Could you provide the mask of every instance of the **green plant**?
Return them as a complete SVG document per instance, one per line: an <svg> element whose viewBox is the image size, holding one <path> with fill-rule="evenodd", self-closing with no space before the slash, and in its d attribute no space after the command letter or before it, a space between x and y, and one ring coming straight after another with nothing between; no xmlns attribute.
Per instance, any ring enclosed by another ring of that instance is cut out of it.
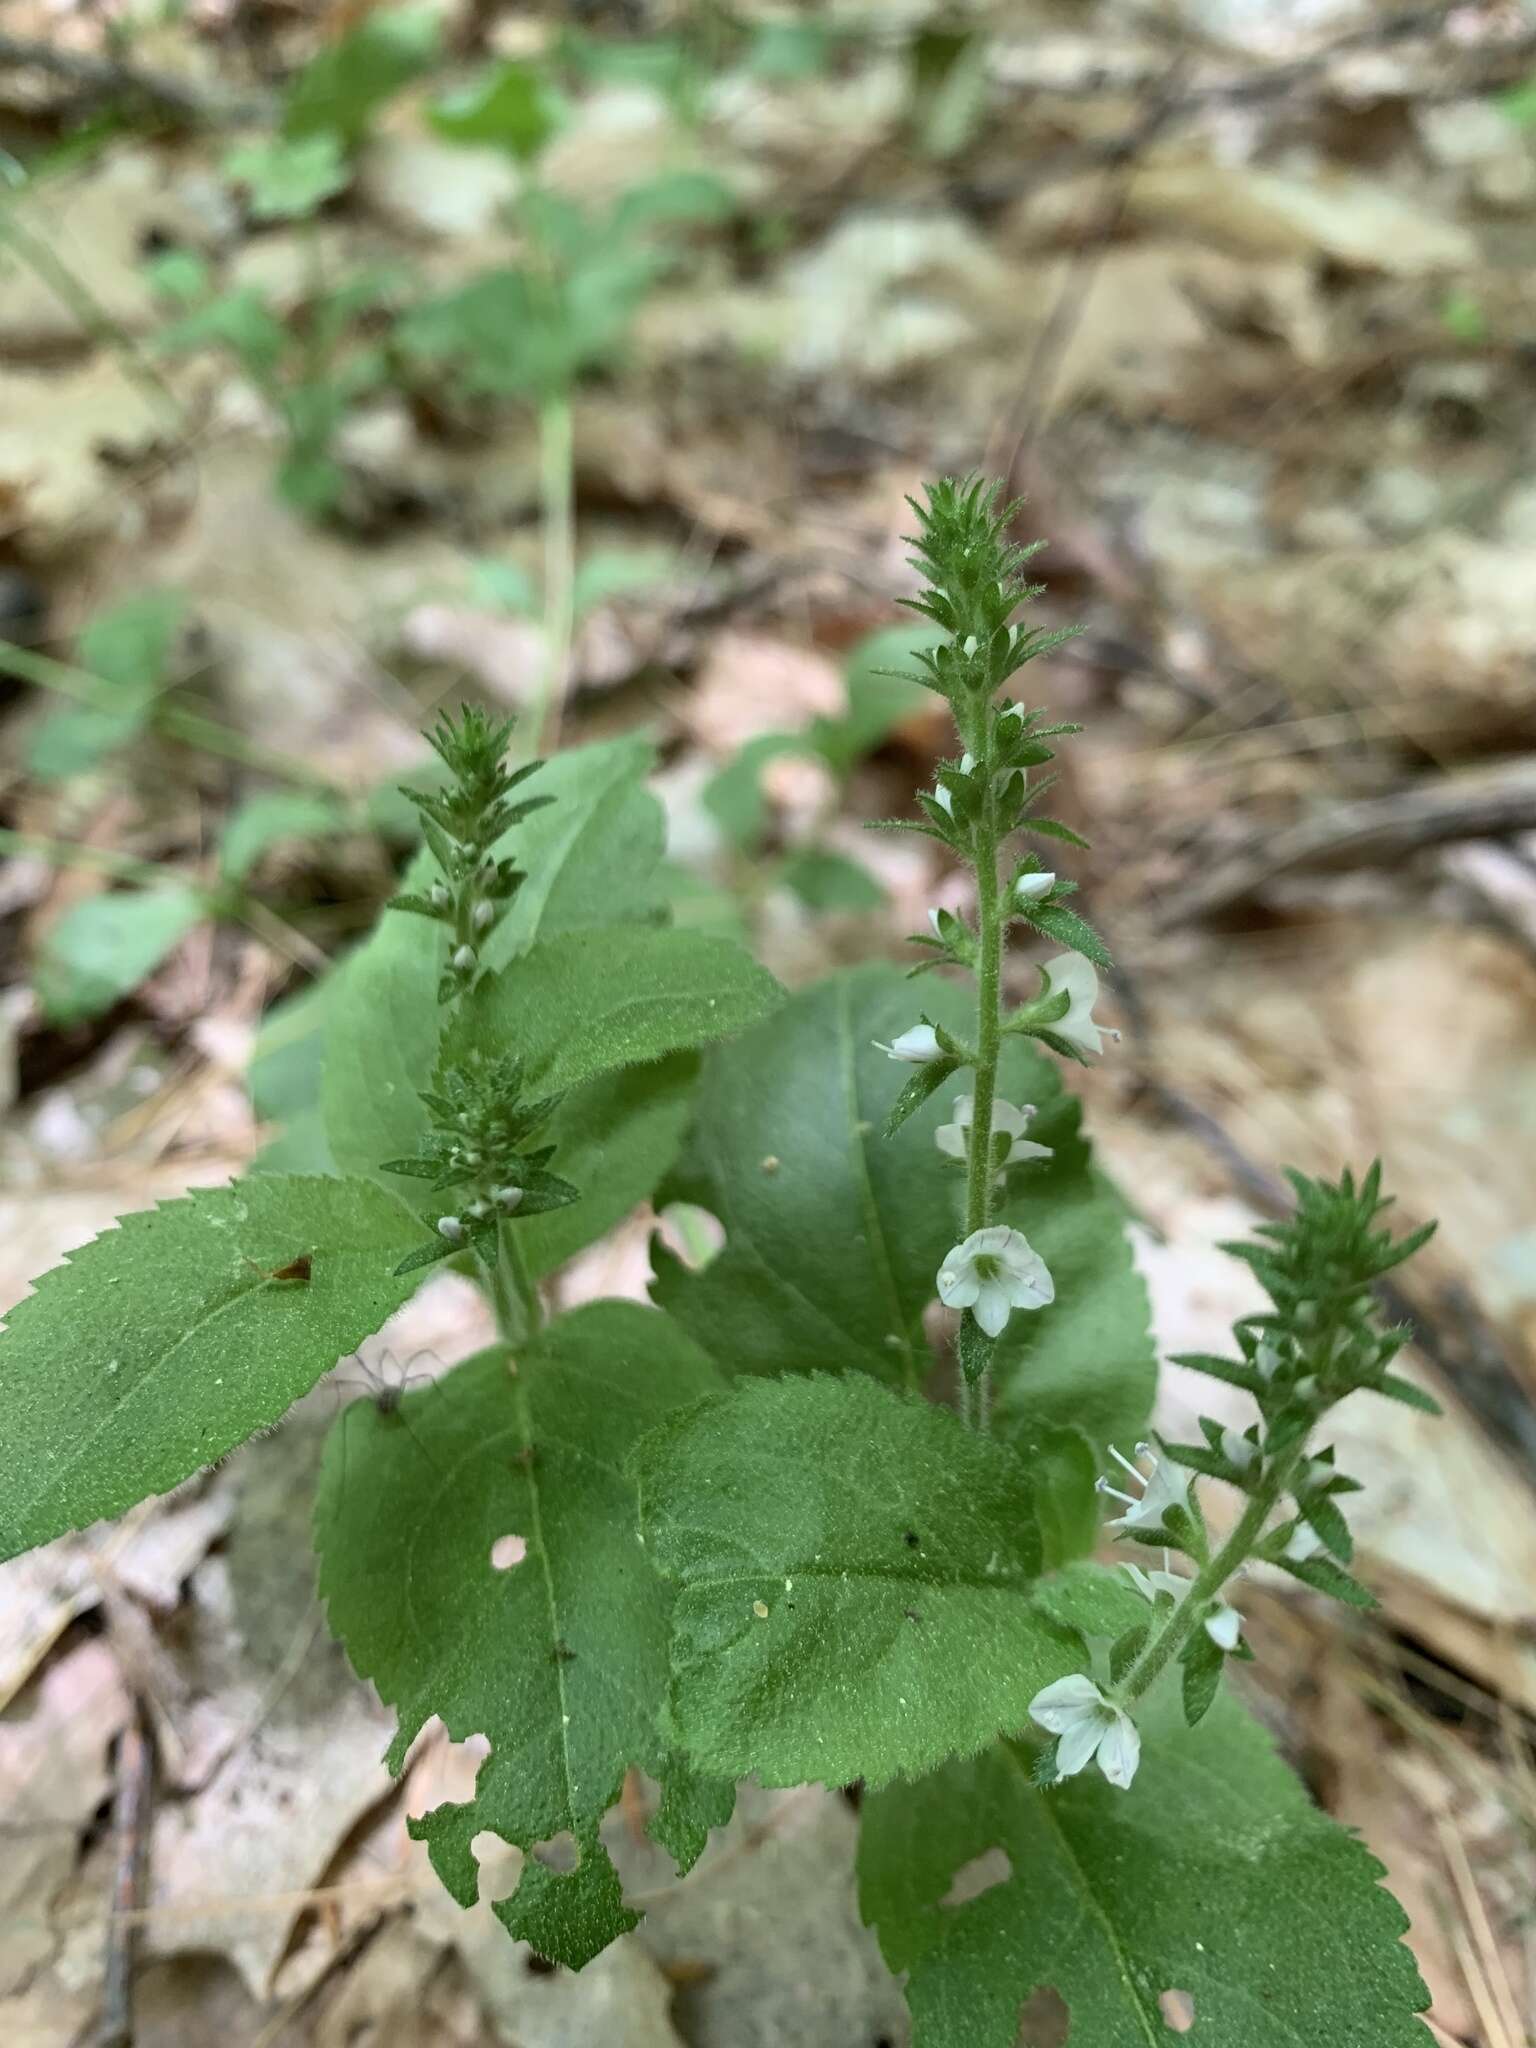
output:
<svg viewBox="0 0 1536 2048"><path fill-rule="evenodd" d="M177 1482L277 1415L446 1261L478 1277L497 1313L499 1339L436 1387L357 1414L326 1454L314 1531L331 1626L398 1716L394 1769L428 1718L490 1743L471 1798L411 1821L455 1899L477 1899L476 1837L487 1829L526 1852L518 1887L494 1911L543 1955L578 1968L636 1921L598 1828L631 1765L660 1782L651 1831L686 1871L749 1772L768 1784L863 1781L860 1899L911 2002L919 2048L1012 2048L1023 2004L1054 1986L1080 2039L1110 2048L1162 2038L1164 1993L1193 1996L1197 2031L1247 2045L1418 2043L1423 1992L1369 1853L1315 1810L1223 1683L1227 1661L1248 1656L1232 1581L1255 1559L1354 1603L1343 1474L1317 1432L1359 1390L1426 1404L1390 1367L1405 1334L1379 1327L1371 1284L1423 1241L1381 1229L1378 1178L1296 1181L1296 1211L1242 1248L1272 1305L1237 1325L1234 1356L1185 1359L1253 1400L1256 1421L1124 1452L1145 1429L1156 1370L1120 1200L1094 1165L1057 1065L1096 1056L1099 940L1035 856L1008 857L1016 832L1078 843L1036 809L1056 728L997 693L1053 637L1017 623L1025 557L988 489L940 483L918 510L927 638L912 673L952 707L964 752L941 766L918 823L976 873L976 921L941 914L918 940L933 975L916 1016L908 977L880 966L835 975L789 999L738 947L667 925L645 745L623 740L511 767L507 731L470 710L432 735L446 778L415 797L427 841L383 923L296 1027L280 1087L293 1115L324 1118L325 1172L266 1172L126 1220L43 1280L0 1343L1 1535L8 1554ZM701 1264L655 1248L654 1307L607 1301L549 1318L545 1278L646 1197L718 1218L724 1246ZM1055 945L1033 1000L1005 1002L1003 946L1020 923ZM957 1311L958 1409L932 1398L934 1295ZM1112 1535L1167 1555L1154 1570L1090 1563L1104 1493L1120 1495ZM957 1905L948 1896L958 1871L991 1848L1005 1852L1007 1879ZM1190 1486L1200 1472L1239 1504L1215 1534Z"/></svg>
<svg viewBox="0 0 1536 2048"><path fill-rule="evenodd" d="M329 280L316 264L310 287L297 311L284 319L266 292L251 284L215 291L205 265L179 254L156 271L158 282L181 310L157 335L157 350L170 356L211 349L227 353L270 407L284 434L284 451L277 474L278 492L298 509L317 519L333 513L343 501L347 477L333 454L336 435L359 402L387 383L389 375L388 333L405 285L399 271L375 265Z"/></svg>

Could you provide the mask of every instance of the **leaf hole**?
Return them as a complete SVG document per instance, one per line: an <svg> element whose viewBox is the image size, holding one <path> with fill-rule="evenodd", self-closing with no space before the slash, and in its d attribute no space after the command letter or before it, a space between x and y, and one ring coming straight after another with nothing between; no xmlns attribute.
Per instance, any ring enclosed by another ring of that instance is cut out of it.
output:
<svg viewBox="0 0 1536 2048"><path fill-rule="evenodd" d="M940 1902L941 1908L954 1908L970 1902L999 1885L1009 1881L1013 1874L1011 1860L1001 1846L994 1845L961 1866L956 1872L949 1889Z"/></svg>
<svg viewBox="0 0 1536 2048"><path fill-rule="evenodd" d="M1020 2008L1018 2029L1015 2039L1015 2048L1065 2048L1072 2027L1069 2006L1054 1986L1040 1986Z"/></svg>
<svg viewBox="0 0 1536 2048"><path fill-rule="evenodd" d="M725 1246L726 1234L722 1221L708 1210L692 1203L672 1202L660 1211L657 1218L657 1233L665 1247L673 1253L688 1271L696 1273L705 1269Z"/></svg>
<svg viewBox="0 0 1536 2048"><path fill-rule="evenodd" d="M517 1534L506 1534L496 1539L491 1546L489 1555L492 1568L498 1571L504 1571L521 1564L527 1556L527 1538Z"/></svg>
<svg viewBox="0 0 1536 2048"><path fill-rule="evenodd" d="M470 1847L478 1867L478 1896L481 1903L494 1905L512 1896L520 1880L524 1860L521 1851L488 1828L473 1836Z"/></svg>
<svg viewBox="0 0 1536 2048"><path fill-rule="evenodd" d="M1192 1994L1184 1989L1170 1988L1159 1993L1158 2004L1164 2021L1171 2032L1182 2035L1191 2031L1195 2021L1195 2002Z"/></svg>
<svg viewBox="0 0 1536 2048"><path fill-rule="evenodd" d="M531 1853L537 1861L556 1875L565 1876L573 1874L580 1865L580 1848L571 1830L564 1830L534 1846Z"/></svg>

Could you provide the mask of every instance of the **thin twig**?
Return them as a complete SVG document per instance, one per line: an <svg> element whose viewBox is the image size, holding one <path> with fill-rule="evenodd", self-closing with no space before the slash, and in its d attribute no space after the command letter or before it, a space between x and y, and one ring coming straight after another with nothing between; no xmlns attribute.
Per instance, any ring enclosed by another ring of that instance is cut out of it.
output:
<svg viewBox="0 0 1536 2048"><path fill-rule="evenodd" d="M102 2018L93 2039L93 2048L131 2048L134 2035L132 1994L134 1959L154 1776L154 1753L142 1705L137 1699L119 1745L114 1813L115 1856L112 1912L108 1923Z"/></svg>

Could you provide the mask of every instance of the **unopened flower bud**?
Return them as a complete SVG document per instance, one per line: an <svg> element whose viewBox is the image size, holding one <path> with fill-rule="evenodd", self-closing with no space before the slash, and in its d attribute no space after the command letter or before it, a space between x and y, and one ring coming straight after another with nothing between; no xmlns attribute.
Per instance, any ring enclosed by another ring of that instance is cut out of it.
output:
<svg viewBox="0 0 1536 2048"><path fill-rule="evenodd" d="M464 1234L464 1225L458 1216L446 1215L438 1219L436 1227L439 1235L454 1243L462 1241Z"/></svg>
<svg viewBox="0 0 1536 2048"><path fill-rule="evenodd" d="M457 972L466 973L472 970L476 964L477 956L474 948L466 943L459 946L452 955L451 964Z"/></svg>
<svg viewBox="0 0 1536 2048"><path fill-rule="evenodd" d="M474 905L471 921L476 931L484 931L493 923L495 916L494 906L489 901L483 900Z"/></svg>
<svg viewBox="0 0 1536 2048"><path fill-rule="evenodd" d="M934 1026L921 1023L909 1028L889 1043L875 1041L876 1046L894 1060L921 1065L942 1056L942 1050Z"/></svg>
<svg viewBox="0 0 1536 2048"><path fill-rule="evenodd" d="M477 1220L484 1220L490 1213L490 1205L486 1200L477 1198L469 1203L466 1211L467 1215Z"/></svg>
<svg viewBox="0 0 1536 2048"><path fill-rule="evenodd" d="M1020 875L1015 884L1014 892L1017 900L1027 903L1037 901L1049 894L1056 884L1057 877L1053 870Z"/></svg>
<svg viewBox="0 0 1536 2048"><path fill-rule="evenodd" d="M524 1189L514 1185L505 1185L495 1190L495 1199L503 1210L509 1214L515 1212L524 1199Z"/></svg>
<svg viewBox="0 0 1536 2048"><path fill-rule="evenodd" d="M443 883L437 882L431 886L429 893L429 899L435 908L443 911L449 907L452 899L449 891Z"/></svg>

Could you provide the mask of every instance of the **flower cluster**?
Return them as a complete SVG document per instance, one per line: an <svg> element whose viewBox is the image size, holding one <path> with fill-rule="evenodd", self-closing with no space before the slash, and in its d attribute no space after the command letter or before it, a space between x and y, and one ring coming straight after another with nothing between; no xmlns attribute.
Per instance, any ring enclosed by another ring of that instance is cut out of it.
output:
<svg viewBox="0 0 1536 2048"><path fill-rule="evenodd" d="M1389 1369L1408 1333L1380 1326L1373 1289L1376 1282L1425 1243L1433 1224L1396 1241L1377 1222L1386 1206L1375 1165L1358 1184L1347 1170L1336 1183L1291 1174L1298 1202L1286 1221L1261 1226L1257 1242L1225 1247L1252 1267L1270 1297L1271 1309L1235 1325L1238 1359L1188 1354L1174 1361L1245 1390L1259 1408L1258 1420L1243 1430L1202 1416L1200 1444L1139 1443L1134 1461L1111 1447L1120 1474L1099 1479L1099 1490L1122 1509L1107 1525L1119 1539L1162 1549L1162 1568L1123 1567L1152 1611L1149 1619L1126 1629L1108 1650L1109 1688L1086 1676L1046 1687L1031 1704L1032 1717L1056 1739L1041 1762L1045 1781L1083 1769L1096 1757L1111 1783L1126 1784L1135 1771L1136 1746L1121 1721L1173 1658L1181 1664L1185 1718L1193 1725L1211 1707L1226 1657L1247 1658L1240 1614L1222 1597L1229 1584L1254 1561L1265 1562L1338 1599L1368 1607L1373 1597L1346 1569L1353 1555L1350 1529L1337 1501L1359 1484L1337 1468L1333 1447L1313 1448L1313 1432L1328 1410L1355 1391L1371 1391L1433 1412L1431 1397ZM1197 1473L1223 1481L1244 1495L1244 1506L1226 1539L1215 1552L1191 1479ZM1171 1570L1173 1552L1192 1561L1193 1577Z"/></svg>
<svg viewBox="0 0 1536 2048"><path fill-rule="evenodd" d="M515 1058L497 1058L473 1051L440 1067L432 1090L421 1093L431 1118L431 1134L417 1155L388 1162L381 1171L427 1180L435 1187L458 1190L454 1206L437 1220L435 1239L405 1259L396 1271L409 1272L493 1237L502 1218L546 1212L578 1199L579 1190L547 1169L555 1148L551 1145L529 1147L528 1142L558 1109L560 1096L522 1101L523 1062Z"/></svg>
<svg viewBox="0 0 1536 2048"><path fill-rule="evenodd" d="M401 790L420 813L424 837L441 873L425 892L397 894L388 907L426 917L448 928L450 951L439 984L439 1001L446 1002L467 992L477 979L486 942L526 877L511 859L494 854L494 845L529 813L553 800L546 795L511 804L509 794L542 764L536 761L510 770L505 759L513 721L495 724L475 707L464 707L457 724L449 713L427 737L449 772L449 786L435 791Z"/></svg>

